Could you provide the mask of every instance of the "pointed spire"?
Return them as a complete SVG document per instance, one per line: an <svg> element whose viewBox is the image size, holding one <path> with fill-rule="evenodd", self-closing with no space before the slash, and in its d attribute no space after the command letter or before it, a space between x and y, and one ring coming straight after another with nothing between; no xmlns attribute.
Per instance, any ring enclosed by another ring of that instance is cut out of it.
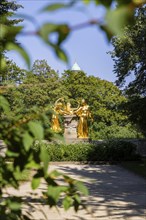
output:
<svg viewBox="0 0 146 220"><path fill-rule="evenodd" d="M81 69L77 63L76 61L74 64L75 65L73 65L71 70L74 71L81 71Z"/></svg>

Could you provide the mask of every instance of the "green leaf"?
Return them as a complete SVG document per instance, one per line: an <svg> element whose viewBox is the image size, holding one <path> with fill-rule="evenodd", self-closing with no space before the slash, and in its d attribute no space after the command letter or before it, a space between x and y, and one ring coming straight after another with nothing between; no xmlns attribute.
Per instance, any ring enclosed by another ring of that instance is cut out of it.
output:
<svg viewBox="0 0 146 220"><path fill-rule="evenodd" d="M79 191L83 194L87 196L89 193L87 188L83 183L78 181L78 182L75 183L76 186Z"/></svg>
<svg viewBox="0 0 146 220"><path fill-rule="evenodd" d="M22 31L23 27L24 26L5 26L7 27L7 31L9 36L14 37Z"/></svg>
<svg viewBox="0 0 146 220"><path fill-rule="evenodd" d="M76 3L74 0L70 1L70 2L66 4L62 3L56 3L50 4L46 6L42 9L41 8L40 12L47 12L45 11L53 12L57 10L64 9L71 7Z"/></svg>
<svg viewBox="0 0 146 220"><path fill-rule="evenodd" d="M10 107L8 102L6 98L2 96L0 96L0 107L7 113L11 112L10 111Z"/></svg>
<svg viewBox="0 0 146 220"><path fill-rule="evenodd" d="M28 132L26 132L23 137L23 141L22 139L24 147L27 152L30 148L33 142L33 138L30 136Z"/></svg>
<svg viewBox="0 0 146 220"><path fill-rule="evenodd" d="M73 200L70 196L66 196L63 201L63 206L65 210L68 210L73 204Z"/></svg>
<svg viewBox="0 0 146 220"><path fill-rule="evenodd" d="M89 0L82 0L84 4L88 4L92 1Z"/></svg>
<svg viewBox="0 0 146 220"><path fill-rule="evenodd" d="M18 157L19 155L19 153L13 152L9 150L7 150L6 153L7 156L10 157Z"/></svg>
<svg viewBox="0 0 146 220"><path fill-rule="evenodd" d="M94 0L97 6L98 5L100 4L105 6L106 7L110 7L112 2L114 1L112 0Z"/></svg>
<svg viewBox="0 0 146 220"><path fill-rule="evenodd" d="M107 38L109 42L113 36L113 34L107 25L100 25L101 30L104 31L107 37Z"/></svg>
<svg viewBox="0 0 146 220"><path fill-rule="evenodd" d="M29 161L31 162L27 163L28 164L24 167L29 168L31 168L38 169L42 166L34 161Z"/></svg>
<svg viewBox="0 0 146 220"><path fill-rule="evenodd" d="M56 170L55 170L50 173L49 174L50 178L56 179L58 177L62 175L62 173Z"/></svg>
<svg viewBox="0 0 146 220"><path fill-rule="evenodd" d="M0 39L3 39L4 37L8 40L6 41L9 42L15 38L17 34L19 34L23 27L21 26L10 26L2 24L1 25L1 32Z"/></svg>
<svg viewBox="0 0 146 220"><path fill-rule="evenodd" d="M131 24L133 20L134 11L130 8L126 6L122 6L114 10L107 10L106 19L107 25L109 28L109 29L113 35L121 35L123 33L123 29L127 24Z"/></svg>
<svg viewBox="0 0 146 220"><path fill-rule="evenodd" d="M45 175L48 169L49 159L49 155L47 149L45 147L41 147L40 151L41 149L40 158L43 163L43 168Z"/></svg>
<svg viewBox="0 0 146 220"><path fill-rule="evenodd" d="M7 33L7 26L2 24L1 24L0 28L1 27L0 39L3 39Z"/></svg>
<svg viewBox="0 0 146 220"><path fill-rule="evenodd" d="M77 194L76 193L73 197L74 201L74 203L73 203L75 211L77 212L81 203L81 200L79 195Z"/></svg>
<svg viewBox="0 0 146 220"><path fill-rule="evenodd" d="M21 209L21 203L15 202L10 202L9 204L9 208L12 210L16 210L14 211L19 210Z"/></svg>
<svg viewBox="0 0 146 220"><path fill-rule="evenodd" d="M14 43L9 42L6 47L7 50L14 50L18 52L23 58L28 66L29 69L30 67L30 59L27 53L24 49L25 48L23 48L20 46Z"/></svg>
<svg viewBox="0 0 146 220"><path fill-rule="evenodd" d="M55 202L57 202L59 198L61 193L64 192L65 192L69 189L68 188L67 186L48 186L48 188L47 195L52 198Z"/></svg>
<svg viewBox="0 0 146 220"><path fill-rule="evenodd" d="M57 45L58 45L60 45L67 37L70 32L70 27L69 29L68 25L64 24L60 24L60 25L52 23L46 23L39 29L38 33L42 38L45 42L54 45L56 45L56 44L53 44L51 41L49 37L50 34L52 33L56 33L58 34L57 38Z"/></svg>
<svg viewBox="0 0 146 220"><path fill-rule="evenodd" d="M52 47L56 54L58 58L64 61L64 62L68 62L68 58L66 54L60 46L62 43L68 36L70 32L70 31L69 27L65 24L61 24L61 25L51 23L47 23L43 25L38 32L38 33L42 39L43 40L50 46ZM50 39L50 34L52 34L53 33L57 33L57 39L56 44L52 43Z"/></svg>
<svg viewBox="0 0 146 220"><path fill-rule="evenodd" d="M75 194L73 198L75 199L78 204L82 203L81 202L81 199L79 195L77 194Z"/></svg>
<svg viewBox="0 0 146 220"><path fill-rule="evenodd" d="M56 31L56 30L58 26L58 25L51 23L47 23L43 25L42 25L39 31L38 32L38 33L42 38L45 42L49 43L49 34Z"/></svg>
<svg viewBox="0 0 146 220"><path fill-rule="evenodd" d="M44 137L44 132L43 128L39 122L34 122L32 121L28 123L28 126L30 131L37 140L42 140Z"/></svg>
<svg viewBox="0 0 146 220"><path fill-rule="evenodd" d="M121 6L129 4L135 1L133 0L117 0L117 4L118 2L117 7L121 7ZM138 1L139 1L140 0L138 0Z"/></svg>
<svg viewBox="0 0 146 220"><path fill-rule="evenodd" d="M58 38L57 45L60 45L68 36L70 32L70 30L69 26L65 24L62 24L57 27Z"/></svg>
<svg viewBox="0 0 146 220"><path fill-rule="evenodd" d="M79 208L80 204L81 203L77 203L79 202L75 199L74 200L74 205L73 203L74 207L74 210L77 212Z"/></svg>
<svg viewBox="0 0 146 220"><path fill-rule="evenodd" d="M54 4L50 4L42 9L41 12L48 11L54 11L60 9L66 8L67 6L67 4L60 3L56 3Z"/></svg>
<svg viewBox="0 0 146 220"><path fill-rule="evenodd" d="M133 0L133 1L137 6L141 6L141 5L146 3L146 0Z"/></svg>
<svg viewBox="0 0 146 220"><path fill-rule="evenodd" d="M59 47L57 47L55 51L58 58L59 58L63 61L67 63L68 62L68 58L66 54L63 50L64 49L62 49Z"/></svg>
<svg viewBox="0 0 146 220"><path fill-rule="evenodd" d="M39 177L33 177L31 184L32 188L33 189L39 188L38 187L40 184L41 178Z"/></svg>
<svg viewBox="0 0 146 220"><path fill-rule="evenodd" d="M69 184L74 184L75 181L76 180L66 175L63 175L65 182L67 182Z"/></svg>
<svg viewBox="0 0 146 220"><path fill-rule="evenodd" d="M63 50L64 49L61 49L59 45L57 45L50 43L50 46L54 49L55 53L59 59L60 59L65 62L68 62L68 58L66 54Z"/></svg>
<svg viewBox="0 0 146 220"><path fill-rule="evenodd" d="M6 65L6 60L2 58L0 61L1 62L0 65L0 71L1 71L5 70L7 63Z"/></svg>

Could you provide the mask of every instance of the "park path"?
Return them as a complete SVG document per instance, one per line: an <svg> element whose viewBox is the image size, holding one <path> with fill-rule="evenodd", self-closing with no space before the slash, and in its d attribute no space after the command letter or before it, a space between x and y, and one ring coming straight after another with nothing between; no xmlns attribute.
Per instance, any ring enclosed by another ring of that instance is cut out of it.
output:
<svg viewBox="0 0 146 220"><path fill-rule="evenodd" d="M41 190L45 188L45 184L43 182L40 186L38 190L32 191L29 183L25 183L21 185L19 191L12 189L8 189L8 193L16 195L24 195L24 201L27 201L29 203L29 207L24 206L24 213L27 209L30 215L32 215L34 220L96 220L146 220L146 180L116 165L88 165L66 164L51 164L48 170L59 170L71 176L83 181L89 190L90 194L86 199L86 203L89 211L81 209L78 213L75 213L73 209L68 210L70 211L65 212L62 207L58 207L58 211L54 208L50 209L48 206L44 205L43 206L36 202L41 195ZM37 206L37 212L35 209Z"/></svg>

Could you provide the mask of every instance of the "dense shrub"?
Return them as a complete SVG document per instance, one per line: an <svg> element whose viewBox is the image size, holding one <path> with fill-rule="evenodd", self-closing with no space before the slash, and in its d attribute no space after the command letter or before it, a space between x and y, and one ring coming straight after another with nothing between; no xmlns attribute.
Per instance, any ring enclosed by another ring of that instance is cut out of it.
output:
<svg viewBox="0 0 146 220"><path fill-rule="evenodd" d="M98 145L96 144L94 144L94 146L89 154L89 158L93 160L91 161L124 161L137 160L141 157L136 153L136 145L130 142L121 140L109 140L111 141L107 141Z"/></svg>
<svg viewBox="0 0 146 220"><path fill-rule="evenodd" d="M137 156L136 149L136 145L130 142L121 140L114 140L110 141L106 141L101 143L96 142L91 144L92 143L88 143L68 144L69 145L63 144L42 143L36 146L39 147L43 147L47 149L50 159L50 161L103 161L107 162L120 161L124 161L137 160L140 158L138 154Z"/></svg>
<svg viewBox="0 0 146 220"><path fill-rule="evenodd" d="M89 144L90 143L86 144L81 143L79 144L67 144L69 145L63 144L54 144L50 143L50 144L47 143L43 144L45 143L38 145L37 144L36 149L37 151L37 147L43 147L47 149L50 159L50 161L86 161L89 159L88 156L90 151L91 153L93 145Z"/></svg>

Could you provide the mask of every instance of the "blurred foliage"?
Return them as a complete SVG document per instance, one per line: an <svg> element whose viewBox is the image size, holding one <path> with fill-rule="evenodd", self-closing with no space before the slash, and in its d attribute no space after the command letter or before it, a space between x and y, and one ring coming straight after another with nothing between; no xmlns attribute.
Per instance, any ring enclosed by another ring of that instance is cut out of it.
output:
<svg viewBox="0 0 146 220"><path fill-rule="evenodd" d="M0 184L0 213L1 219L31 219L31 213L27 216L22 214L22 197L9 196L3 199L4 190L9 185L17 189L19 188L19 176L25 169L36 170L32 177L32 188L35 189L39 186L42 178L46 181L47 186L43 203L53 206L57 204L63 193L62 204L66 210L73 206L76 212L82 204L80 195L87 195L88 191L82 183L66 176L60 172L54 171L50 173L47 172L49 156L44 148L40 148L37 153L33 147L36 142L42 139L52 140L54 134L50 129L50 111L43 106L45 102L47 108L46 100L44 100L40 109L32 106L31 101L28 97L28 93L33 101L40 100L37 104L38 106L42 102L40 94L45 97L49 94L50 99L55 100L62 90L63 95L70 98L73 98L71 93L74 93L78 99L79 94L69 88L70 94L55 73L48 69L41 78L45 86L48 82L51 94L44 93L46 89L39 85L39 89L42 89L39 95L37 86L33 91L33 85L41 80L37 72L38 70L38 62L35 63L36 68L33 68L34 74L30 73L21 72L18 66L10 61L6 60L4 53L9 50L13 50L21 55L30 69L30 57L24 49L16 40L18 34L24 34L23 27L18 24L21 19L13 19L12 16L21 6L14 1L2 0L0 3L1 18L0 23L1 27L0 42L0 77L2 84L15 79L15 86L9 87L10 90L4 95L8 97L11 106L3 96L0 97L0 139L3 139L6 146L6 153L0 156L0 171L1 175ZM107 35L108 39L115 34L121 34L123 25L134 23L134 14L135 8L141 6L145 1L136 0L126 1L100 1L94 0L96 5L100 4L104 6L106 10L106 15L102 22L96 21L87 21L87 25L97 25L101 27ZM68 57L62 46L64 41L68 38L69 34L74 30L66 24L54 23L46 22L33 33L41 38L44 42L54 50L58 58L66 62L68 61ZM70 3L64 4L48 4L43 10L45 13L61 9L67 9L76 5L78 1L67 1ZM109 115L113 116L111 109L115 107L105 98L101 106L103 109L108 107ZM110 123L107 112L105 111L104 123ZM55 43L51 40L51 33L55 33L57 36ZM98 99L96 95L95 101L96 111L99 109ZM64 185L59 185L57 181L60 176L63 180ZM88 97L82 89L76 90L83 96ZM97 95L106 97L107 89ZM118 2L116 9L111 6L113 2ZM115 93L120 93L113 87L113 101ZM40 70L43 66L47 64L39 62ZM7 161L12 161L12 168L8 165ZM29 80L31 90L26 88ZM91 0L83 1L86 4L92 2ZM105 81L103 87L109 87ZM17 90L16 83L20 83ZM11 71L6 68L11 66ZM55 82L57 82L55 89L54 88ZM58 87L58 82L62 85ZM4 86L1 90L6 90ZM81 74L86 78L85 74ZM90 83L94 81L91 79ZM90 101L93 103L94 99ZM25 75L26 83L24 79ZM115 97L119 100L117 96Z"/></svg>
<svg viewBox="0 0 146 220"><path fill-rule="evenodd" d="M39 203L47 204L51 207L56 206L60 198L63 205L66 210L72 206L77 211L80 205L83 205L80 197L83 193L83 195L87 195L87 190L82 183L67 176L62 173L56 171L48 173L49 156L47 152L44 148L40 148L37 152L34 146L38 142L44 139L48 139L50 142L53 138L53 134L50 128L49 123L49 112L39 113L36 108L33 113L25 115L17 114L14 118L13 112L11 113L8 103L3 97L1 97L0 108L0 117L1 121L0 126L0 137L4 142L6 146L6 150L5 154L0 156L0 174L1 172L0 185L1 190L0 193L0 198L3 199L3 193L5 193L5 187L11 186L17 189L19 188L22 172L24 172L26 169L31 172L31 181L32 189L36 189L39 187L42 177L47 184L46 191L42 190L45 195L44 200L40 196ZM0 214L3 219L26 219L21 210L21 204L24 197L13 197L7 196L5 200L0 203ZM57 184L57 179L61 177L63 179L61 184ZM67 203L67 197L72 203ZM12 208L16 205L16 210ZM27 219L32 219L30 215ZM11 164L11 168L9 165L8 160ZM18 205L17 202L18 198L19 200ZM47 120L47 126L45 125ZM64 187L64 182L66 184ZM32 170L34 171L32 174Z"/></svg>
<svg viewBox="0 0 146 220"><path fill-rule="evenodd" d="M77 9L79 5L83 8L88 6L88 4L93 3L97 6L103 6L105 10L105 15L102 19L98 20L94 19L95 20L90 20L85 23L81 24L71 27L66 23L59 23L47 22L43 24L33 32L33 34L40 37L40 39L44 41L55 53L57 57L63 61L68 62L68 57L66 52L63 47L63 44L67 39L72 32L79 28L85 27L91 25L96 25L102 29L106 35L108 40L110 40L112 36L117 35L123 35L123 27L128 24L132 26L135 20L134 19L135 9L145 4L146 2L145 0L130 0L126 1L114 0L106 1L90 0L86 0L78 1L70 0L61 4L60 1L55 3L51 3L47 4L44 8L40 9L39 13L49 13L60 10L69 10L71 7ZM9 14L5 12L5 8L7 11L11 10L16 10L22 6L15 4L16 6L14 8L14 1L10 4L7 0L3 0L1 4L1 9L3 12L3 16L1 20L1 40L5 45L5 49L10 50L14 50L18 52L22 56L26 62L29 67L30 65L30 60L28 55L25 50L21 48L21 46L11 41L19 34L30 34L24 32L22 27L18 26L13 27L12 29L5 24L7 23ZM51 34L55 34L56 38L55 42L52 41ZM2 39L6 39L5 43ZM24 18L28 18L25 15ZM3 64L4 66L4 60Z"/></svg>
<svg viewBox="0 0 146 220"><path fill-rule="evenodd" d="M81 5L81 1L78 1L70 0L66 3L60 3L60 0L56 3L49 4L42 9L41 12L49 13L60 10L69 10L70 8L71 7L78 8L79 3L81 8L88 7L89 4L93 4L94 3L97 7L99 6L103 6L105 10L105 16L100 21L96 20L92 21L87 21L87 26L92 24L97 25L101 28L101 30L105 32L106 35L108 40L110 40L112 36L117 35L122 35L123 33L123 27L128 24L133 26L134 22L134 19L135 9L142 6L142 5L146 3L146 1L144 0L128 0L123 1L119 0L113 0L105 1L107 0L102 1L98 0L82 0L82 6ZM51 31L54 32L54 28L57 33L58 33L58 37L63 36L61 37L62 41L65 40L72 30L72 28L71 28L65 24L61 25L58 31L54 25L55 24L51 24L52 30L45 28L45 30L48 34L49 35ZM43 36L43 39L47 42L50 42L48 40L46 41L46 37L44 38Z"/></svg>

